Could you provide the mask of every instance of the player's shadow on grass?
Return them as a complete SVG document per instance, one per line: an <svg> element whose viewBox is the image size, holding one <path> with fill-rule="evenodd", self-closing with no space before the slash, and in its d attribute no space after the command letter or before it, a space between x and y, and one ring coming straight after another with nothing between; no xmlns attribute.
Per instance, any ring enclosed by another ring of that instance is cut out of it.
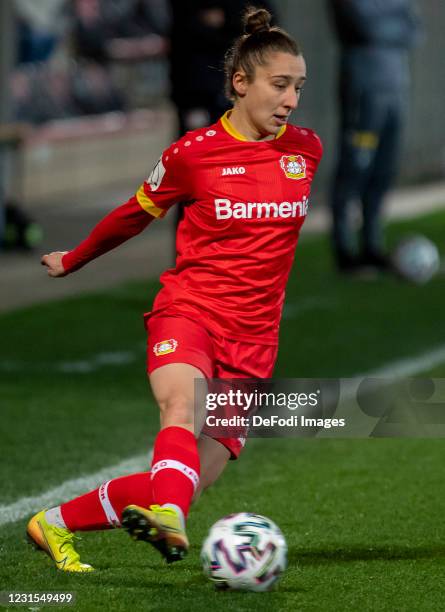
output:
<svg viewBox="0 0 445 612"><path fill-rule="evenodd" d="M385 546L345 545L334 549L304 549L294 548L290 549L288 554L289 564L296 563L300 565L320 565L334 563L342 563L373 560L388 561L415 560L424 559L441 559L445 558L445 545L429 546L413 546L389 545Z"/></svg>
<svg viewBox="0 0 445 612"><path fill-rule="evenodd" d="M159 573L159 566L151 575L147 572L148 568L144 568L144 572L136 575L130 575L127 568L122 567L118 568L109 568L113 570L113 575L108 576L104 573L93 575L88 575L88 581L89 585L96 585L101 587L108 586L115 589L117 583L116 572L120 570L118 581L119 588L132 590L137 589L147 589L152 593L171 593L171 588L181 589L183 593L187 593L187 599L197 595L202 596L205 589L210 593L217 594L216 590L200 569L191 574L189 566L187 574L178 580L178 576L171 572L163 575ZM308 590L300 585L292 586L280 584L278 593L303 593ZM177 566L175 563L175 571Z"/></svg>

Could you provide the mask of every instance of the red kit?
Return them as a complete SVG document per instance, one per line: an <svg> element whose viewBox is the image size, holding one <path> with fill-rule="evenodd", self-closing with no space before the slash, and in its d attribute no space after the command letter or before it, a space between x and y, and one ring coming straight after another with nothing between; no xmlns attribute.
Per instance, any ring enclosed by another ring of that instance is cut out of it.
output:
<svg viewBox="0 0 445 612"><path fill-rule="evenodd" d="M322 154L321 142L312 130L287 125L274 140L249 142L232 127L225 115L215 125L188 133L165 152L150 176L136 196L140 205L150 214L160 218L177 201L186 202L184 218L178 227L176 267L161 275L163 286L154 303L153 313L174 306L174 311L193 318L205 316L207 329L219 335L258 344L276 344L287 281L292 264L300 230L308 212L311 183Z"/></svg>

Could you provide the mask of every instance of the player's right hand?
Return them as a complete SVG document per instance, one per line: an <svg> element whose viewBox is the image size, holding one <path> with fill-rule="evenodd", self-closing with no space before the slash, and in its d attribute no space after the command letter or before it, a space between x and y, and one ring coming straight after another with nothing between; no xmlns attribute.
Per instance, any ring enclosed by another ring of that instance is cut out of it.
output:
<svg viewBox="0 0 445 612"><path fill-rule="evenodd" d="M67 273L62 264L62 258L68 251L62 252L51 252L53 253L43 255L41 259L41 264L47 268L48 275L51 277L64 277Z"/></svg>

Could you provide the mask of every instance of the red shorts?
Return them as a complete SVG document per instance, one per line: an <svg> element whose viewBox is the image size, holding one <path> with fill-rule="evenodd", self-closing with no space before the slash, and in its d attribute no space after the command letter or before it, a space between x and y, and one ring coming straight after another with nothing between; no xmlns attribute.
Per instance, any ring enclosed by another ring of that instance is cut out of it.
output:
<svg viewBox="0 0 445 612"><path fill-rule="evenodd" d="M201 323L180 315L172 315L156 314L146 321L148 335L147 348L147 370L150 375L158 367L172 363L187 363L197 368L208 378L254 378L263 379L272 377L278 350L276 345L259 345L217 336L209 332ZM245 443L245 438L214 438L229 449L232 459L237 459Z"/></svg>

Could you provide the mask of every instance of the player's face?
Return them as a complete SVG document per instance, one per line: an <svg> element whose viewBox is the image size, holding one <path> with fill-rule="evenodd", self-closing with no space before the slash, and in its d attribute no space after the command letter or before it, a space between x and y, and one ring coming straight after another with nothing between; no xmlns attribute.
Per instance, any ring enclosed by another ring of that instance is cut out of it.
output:
<svg viewBox="0 0 445 612"><path fill-rule="evenodd" d="M306 65L303 57L281 52L269 53L267 64L256 66L254 80L249 83L242 72L234 74L234 85L238 95L235 107L241 111L241 115L245 123L244 131L245 135L260 138L270 135L276 135L282 126L286 124L292 111L297 108L303 85L306 79Z"/></svg>

